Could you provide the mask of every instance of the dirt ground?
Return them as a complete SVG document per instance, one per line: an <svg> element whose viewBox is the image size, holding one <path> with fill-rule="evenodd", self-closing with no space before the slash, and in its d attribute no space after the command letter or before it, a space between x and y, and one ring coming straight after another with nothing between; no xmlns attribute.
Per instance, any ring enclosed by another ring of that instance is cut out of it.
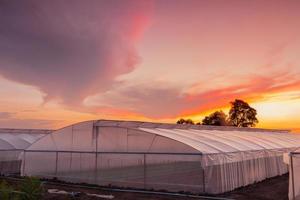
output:
<svg viewBox="0 0 300 200"><path fill-rule="evenodd" d="M79 188L75 186L62 186L45 184L45 190L51 189L55 189L62 190L70 192L80 192L79 196L73 197L71 195L61 194L51 194L47 193L43 196L42 200L93 200L102 199L104 198L92 197L85 194L88 193L106 195L110 195L114 196L113 200L183 200L202 199L206 198L201 198L181 197L161 195L151 194L144 194L127 192L123 192L107 191L100 189L91 189ZM217 197L232 199L241 200L288 200L288 174L281 176L269 179L246 187L240 188L231 192L216 196Z"/></svg>
<svg viewBox="0 0 300 200"><path fill-rule="evenodd" d="M286 175L275 177L276 178L271 178L255 184L235 190L222 196L229 198L240 200L288 200L288 183L289 181L288 174L284 174Z"/></svg>

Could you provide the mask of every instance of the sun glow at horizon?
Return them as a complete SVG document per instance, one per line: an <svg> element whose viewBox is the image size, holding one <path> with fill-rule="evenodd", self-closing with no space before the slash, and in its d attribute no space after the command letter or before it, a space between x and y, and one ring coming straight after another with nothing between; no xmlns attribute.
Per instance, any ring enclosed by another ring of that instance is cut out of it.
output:
<svg viewBox="0 0 300 200"><path fill-rule="evenodd" d="M257 111L257 117L259 121L256 127L261 128L282 129L286 129L291 130L296 132L300 132L300 119L299 115L300 111L300 98L291 99L287 98L288 94L293 96L299 92L296 91L292 91L290 92L278 93L270 95L270 94L266 95L264 99L258 100L249 103L251 107L255 108ZM230 105L222 107L217 107L214 109L210 109L198 114L189 115L185 115L177 118L177 119L182 118L187 118L191 119L196 122L201 122L204 117L207 116L213 112L221 110L228 115L230 109Z"/></svg>

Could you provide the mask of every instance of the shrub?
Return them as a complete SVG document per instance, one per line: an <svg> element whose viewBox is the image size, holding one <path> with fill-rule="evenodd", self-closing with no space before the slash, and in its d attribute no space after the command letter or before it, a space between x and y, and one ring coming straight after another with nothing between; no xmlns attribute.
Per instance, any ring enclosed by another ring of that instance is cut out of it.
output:
<svg viewBox="0 0 300 200"><path fill-rule="evenodd" d="M22 193L20 200L40 200L42 196L43 190L42 184L40 180L38 178L32 177L26 177L22 183L20 188L20 192Z"/></svg>
<svg viewBox="0 0 300 200"><path fill-rule="evenodd" d="M12 188L12 187L8 185L6 181L3 180L0 184L0 199L3 200L19 200L19 195L18 195L19 193Z"/></svg>

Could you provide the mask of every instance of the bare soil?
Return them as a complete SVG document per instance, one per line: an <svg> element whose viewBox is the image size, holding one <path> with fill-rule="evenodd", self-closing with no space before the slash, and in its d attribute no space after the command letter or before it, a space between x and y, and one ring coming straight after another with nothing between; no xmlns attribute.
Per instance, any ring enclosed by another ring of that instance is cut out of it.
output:
<svg viewBox="0 0 300 200"><path fill-rule="evenodd" d="M288 189L289 179L288 174L284 174L286 175L279 176L265 180L261 182L254 184L232 191L232 192L221 195L222 196L234 199L243 200L288 200Z"/></svg>

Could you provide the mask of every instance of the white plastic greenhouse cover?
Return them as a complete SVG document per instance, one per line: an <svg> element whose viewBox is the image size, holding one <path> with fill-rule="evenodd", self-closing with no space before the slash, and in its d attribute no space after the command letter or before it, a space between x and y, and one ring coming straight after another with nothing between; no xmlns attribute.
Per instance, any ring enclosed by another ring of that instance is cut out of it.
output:
<svg viewBox="0 0 300 200"><path fill-rule="evenodd" d="M95 127L99 127L99 133L104 132L109 129L112 137L114 133L110 130L115 129L115 134L120 133L120 129L135 132L135 133L145 137L150 135L155 136L160 136L176 143L180 143L190 147L188 151L192 148L194 152L205 154L233 153L249 151L270 150L293 148L300 147L300 135L295 134L282 130L276 130L245 128L223 127L214 127L194 125L189 125L167 124L143 122L127 121L99 120L97 121L89 121L76 124L53 132L40 140L28 148L28 150L57 150L66 151L70 150L77 151L95 151L96 145L93 141L95 138ZM117 147L114 149L110 148L110 151L118 151L121 149ZM147 148L142 152L146 152ZM164 151L168 153L172 151Z"/></svg>
<svg viewBox="0 0 300 200"><path fill-rule="evenodd" d="M292 200L300 200L300 148L298 149L297 149L293 152L290 153L290 158L289 162L290 166L289 167L290 171L289 178L289 199Z"/></svg>
<svg viewBox="0 0 300 200"><path fill-rule="evenodd" d="M51 132L53 132L51 130L33 129L14 129L0 128L0 150L22 150L27 148L33 143L42 137Z"/></svg>
<svg viewBox="0 0 300 200"><path fill-rule="evenodd" d="M84 182L100 184L115 184L130 187L138 187L143 182L142 187L173 190L182 189L212 193L221 193L271 177L284 174L288 171L288 167L283 161L283 154L292 151L300 147L300 136L284 130L273 130L250 128L222 127L209 126L168 124L144 122L104 120L97 120L78 123L53 132L43 137L26 149L26 155L24 159L26 164L23 168L23 175L35 175L49 177L58 177L64 180L78 182ZM47 165L40 165L40 163L47 163ZM134 171L124 171L125 169Z"/></svg>
<svg viewBox="0 0 300 200"><path fill-rule="evenodd" d="M28 148L30 145L42 137L51 132L51 130L28 129L12 129L0 128L0 174L4 175L15 174L19 174L21 169L21 165L23 153L24 149Z"/></svg>

